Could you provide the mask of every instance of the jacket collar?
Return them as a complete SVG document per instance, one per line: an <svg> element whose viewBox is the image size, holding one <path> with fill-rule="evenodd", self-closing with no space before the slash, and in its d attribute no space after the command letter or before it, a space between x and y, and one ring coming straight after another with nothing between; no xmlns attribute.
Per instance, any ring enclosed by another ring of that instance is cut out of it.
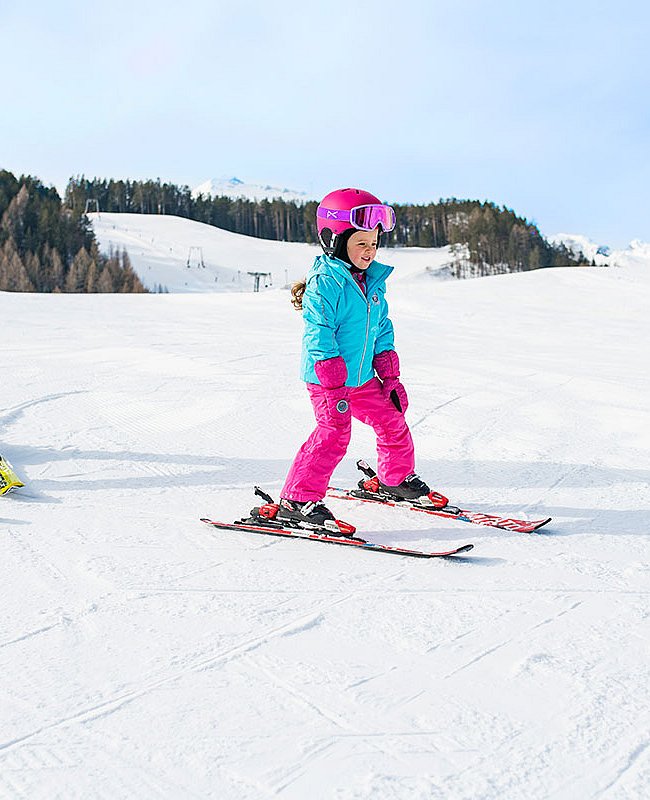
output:
<svg viewBox="0 0 650 800"><path fill-rule="evenodd" d="M385 280L392 272L394 268L388 265L383 264L375 260L371 264L365 271L366 277L366 291L368 295L375 286ZM342 260L324 255L320 255L316 260L315 266L321 264L328 267L340 276L354 284L362 296L363 292L354 278L351 273L348 264Z"/></svg>

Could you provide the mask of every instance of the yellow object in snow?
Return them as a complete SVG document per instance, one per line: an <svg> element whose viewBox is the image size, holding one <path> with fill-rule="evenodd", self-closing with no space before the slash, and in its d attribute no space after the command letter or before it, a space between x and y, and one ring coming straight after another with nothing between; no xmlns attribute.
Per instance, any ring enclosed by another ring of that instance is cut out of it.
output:
<svg viewBox="0 0 650 800"><path fill-rule="evenodd" d="M23 487L24 483L20 480L13 470L12 465L0 455L0 495L5 494L17 487Z"/></svg>

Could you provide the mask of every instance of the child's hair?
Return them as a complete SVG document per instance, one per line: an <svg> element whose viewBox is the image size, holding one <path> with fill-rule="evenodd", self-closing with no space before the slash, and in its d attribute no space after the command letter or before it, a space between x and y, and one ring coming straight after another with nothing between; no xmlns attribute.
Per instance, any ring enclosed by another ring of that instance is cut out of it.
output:
<svg viewBox="0 0 650 800"><path fill-rule="evenodd" d="M302 301L303 297L306 287L306 281L305 280L294 283L291 290L291 302L295 309L299 311L303 311Z"/></svg>

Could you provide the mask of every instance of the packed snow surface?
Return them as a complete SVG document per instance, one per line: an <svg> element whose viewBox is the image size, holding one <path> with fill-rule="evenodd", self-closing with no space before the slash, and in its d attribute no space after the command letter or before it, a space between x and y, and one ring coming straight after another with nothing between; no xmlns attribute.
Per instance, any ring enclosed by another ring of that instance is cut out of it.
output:
<svg viewBox="0 0 650 800"><path fill-rule="evenodd" d="M295 451L312 428L312 414L298 371L302 321L279 286L258 294L42 295L0 294L4 332L0 449L28 485L0 500L0 675L0 798L138 798L464 800L636 800L650 796L650 548L649 271L631 266L623 269L557 269L460 282L436 282L415 270L390 277L389 295L421 476L463 506L554 521L539 534L523 535L345 501L330 501L331 508L374 541L430 550L474 542L474 551L456 559L420 561L314 543L211 530L198 517L235 520L254 506L253 484L277 496ZM355 458L374 456L372 432L355 422L350 452L333 477L337 486L356 482Z"/></svg>

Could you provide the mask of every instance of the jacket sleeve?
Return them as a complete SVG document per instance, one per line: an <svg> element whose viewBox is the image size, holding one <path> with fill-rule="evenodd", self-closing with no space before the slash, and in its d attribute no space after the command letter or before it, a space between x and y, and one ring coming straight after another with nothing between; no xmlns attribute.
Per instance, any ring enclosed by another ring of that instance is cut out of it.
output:
<svg viewBox="0 0 650 800"><path fill-rule="evenodd" d="M375 341L374 352L376 354L389 350L394 350L394 332L393 325L388 315L388 305L382 292L381 297L382 306L377 337Z"/></svg>
<svg viewBox="0 0 650 800"><path fill-rule="evenodd" d="M331 276L317 275L309 280L303 297L303 316L305 327L304 343L312 358L316 361L326 360L340 355L338 343L336 339L337 320L337 306L341 291L339 284Z"/></svg>

